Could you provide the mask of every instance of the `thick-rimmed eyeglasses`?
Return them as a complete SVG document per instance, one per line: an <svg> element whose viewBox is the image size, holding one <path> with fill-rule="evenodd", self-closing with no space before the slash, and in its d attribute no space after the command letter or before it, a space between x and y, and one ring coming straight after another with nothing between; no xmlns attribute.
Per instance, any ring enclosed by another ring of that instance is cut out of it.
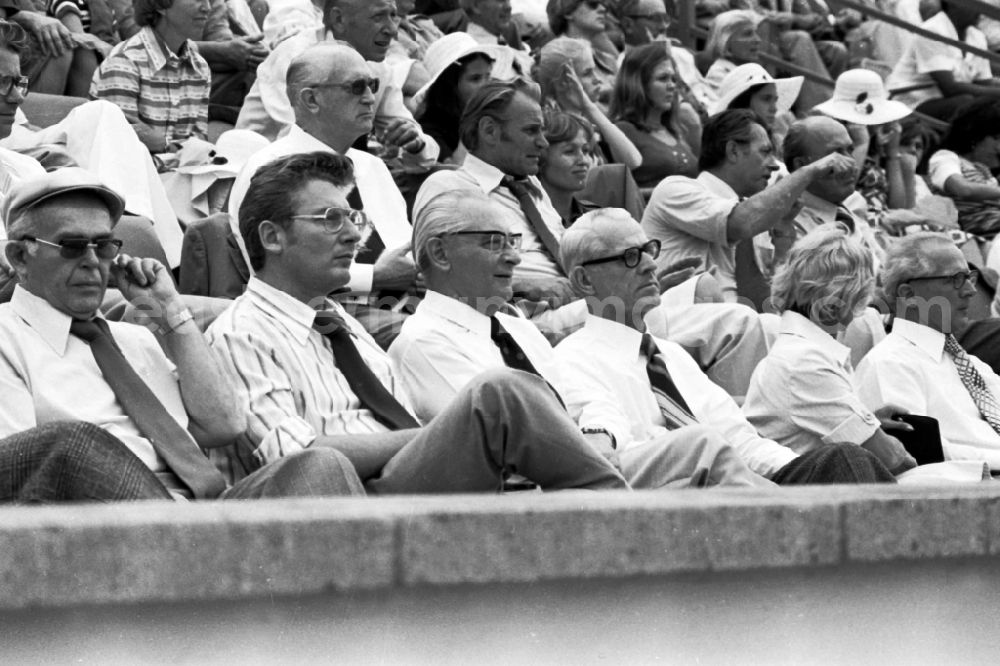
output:
<svg viewBox="0 0 1000 666"><path fill-rule="evenodd" d="M29 81L28 77L22 76L0 76L0 96L5 97L9 96L14 89L17 89L21 96L26 96L28 92Z"/></svg>
<svg viewBox="0 0 1000 666"><path fill-rule="evenodd" d="M322 214L304 215L292 215L291 219L303 219L322 224L326 233L333 234L339 233L344 227L345 223L349 221L356 227L358 231L362 231L368 227L370 222L364 212L350 208L336 207L329 207Z"/></svg>
<svg viewBox="0 0 1000 666"><path fill-rule="evenodd" d="M122 240L110 238L93 240L86 238L69 238L54 242L28 235L24 235L20 240L33 242L60 249L60 257L67 259L77 259L84 256L89 249L94 249L97 257L101 259L111 259L117 256L123 244Z"/></svg>
<svg viewBox="0 0 1000 666"><path fill-rule="evenodd" d="M652 259L656 259L659 255L661 247L660 241L655 239L649 241L641 246L631 247L616 255L584 261L580 265L582 266L612 262L620 260L624 262L625 266L629 268L635 268L640 262L643 254L649 255Z"/></svg>
<svg viewBox="0 0 1000 666"><path fill-rule="evenodd" d="M498 231L465 230L452 232L446 235L453 236L481 236L488 237L488 246L485 247L491 252L498 253L507 248L518 250L522 247L522 234L518 233L510 234Z"/></svg>
<svg viewBox="0 0 1000 666"><path fill-rule="evenodd" d="M935 279L950 280L954 289L958 290L962 288L967 281L972 287L976 287L979 275L979 271L974 269L969 271L961 271L951 275L927 276L923 276L911 278L906 281L926 280Z"/></svg>
<svg viewBox="0 0 1000 666"><path fill-rule="evenodd" d="M346 91L355 96L361 97L364 94L366 89L370 89L373 94L378 92L380 85L380 80L374 76L370 78L359 78L353 81L341 83L322 83L309 86L313 88L332 87L337 87Z"/></svg>

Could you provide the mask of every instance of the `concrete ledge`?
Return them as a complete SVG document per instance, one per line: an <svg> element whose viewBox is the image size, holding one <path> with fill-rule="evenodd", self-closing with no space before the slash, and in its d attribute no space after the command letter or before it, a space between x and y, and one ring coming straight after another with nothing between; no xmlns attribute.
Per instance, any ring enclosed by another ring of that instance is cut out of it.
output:
<svg viewBox="0 0 1000 666"><path fill-rule="evenodd" d="M617 493L564 492L544 495L407 497L353 500L289 500L178 505L170 503L5 508L0 513L0 610L88 605L272 598L331 593L337 594L427 586L622 578L644 576L675 577L693 573L812 568L851 564L953 558L993 558L1000 550L1000 484L942 488L810 487L768 492L731 490Z"/></svg>

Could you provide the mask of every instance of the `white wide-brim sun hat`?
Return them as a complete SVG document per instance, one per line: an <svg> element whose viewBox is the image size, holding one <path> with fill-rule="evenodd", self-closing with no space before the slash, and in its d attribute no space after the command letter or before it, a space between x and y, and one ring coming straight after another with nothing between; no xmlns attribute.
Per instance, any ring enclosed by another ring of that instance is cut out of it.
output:
<svg viewBox="0 0 1000 666"><path fill-rule="evenodd" d="M775 84L778 98L777 105L779 112L789 111L798 97L804 80L802 76L774 79L761 65L754 63L747 63L737 67L724 77L719 86L719 98L711 112L713 115L726 110L733 101L747 90L755 86L767 84Z"/></svg>
<svg viewBox="0 0 1000 666"><path fill-rule="evenodd" d="M465 32L454 32L446 35L429 46L423 59L423 63L430 77L427 83L418 90L413 97L413 101L416 107L420 107L426 95L432 86L451 65L470 55L478 53L485 55L495 63L499 60L503 60L505 55L503 47L481 44Z"/></svg>
<svg viewBox="0 0 1000 666"><path fill-rule="evenodd" d="M843 72L837 79L832 99L815 106L815 110L819 112L842 121L865 125L879 125L899 120L911 114L913 109L902 103L890 100L880 75L874 71L863 69L854 69Z"/></svg>

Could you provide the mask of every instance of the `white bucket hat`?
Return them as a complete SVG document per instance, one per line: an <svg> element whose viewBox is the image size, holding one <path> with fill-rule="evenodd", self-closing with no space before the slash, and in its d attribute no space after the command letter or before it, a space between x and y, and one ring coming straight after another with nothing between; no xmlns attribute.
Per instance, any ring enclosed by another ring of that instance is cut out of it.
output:
<svg viewBox="0 0 1000 666"><path fill-rule="evenodd" d="M495 62L503 58L503 47L479 44L473 37L464 32L454 32L446 35L429 46L423 59L423 63L430 77L428 82L417 91L413 97L413 101L416 107L421 106L424 98L429 90L438 79L452 64L472 54L480 53L488 57Z"/></svg>
<svg viewBox="0 0 1000 666"><path fill-rule="evenodd" d="M724 77L719 86L719 98L711 112L713 115L728 109L729 105L740 95L752 87L765 84L773 83L776 87L778 98L777 105L779 111L788 111L797 99L804 80L803 76L775 79L760 65L755 63L747 63L737 67Z"/></svg>
<svg viewBox="0 0 1000 666"><path fill-rule="evenodd" d="M879 73L865 69L854 69L843 72L837 79L832 99L815 106L816 111L843 121L865 125L878 125L899 120L911 114L912 110L906 105L900 102L890 100Z"/></svg>

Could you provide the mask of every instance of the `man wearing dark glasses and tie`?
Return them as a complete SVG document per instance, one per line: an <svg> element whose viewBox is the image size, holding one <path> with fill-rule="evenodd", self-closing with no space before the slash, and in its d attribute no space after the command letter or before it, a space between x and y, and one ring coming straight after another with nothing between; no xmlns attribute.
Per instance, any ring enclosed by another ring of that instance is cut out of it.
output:
<svg viewBox="0 0 1000 666"><path fill-rule="evenodd" d="M246 406L233 392L176 289L168 270L156 260L131 258L120 254L122 242L114 237L114 226L125 208L121 197L84 169L69 167L15 184L2 208L8 237L4 254L19 278L11 300L0 308L0 501L22 501L243 498L302 495L339 495L362 491L348 462L335 451L316 451L266 468L230 487L203 450L230 444L244 430ZM110 280L149 320L148 326L106 321L98 311Z"/></svg>

